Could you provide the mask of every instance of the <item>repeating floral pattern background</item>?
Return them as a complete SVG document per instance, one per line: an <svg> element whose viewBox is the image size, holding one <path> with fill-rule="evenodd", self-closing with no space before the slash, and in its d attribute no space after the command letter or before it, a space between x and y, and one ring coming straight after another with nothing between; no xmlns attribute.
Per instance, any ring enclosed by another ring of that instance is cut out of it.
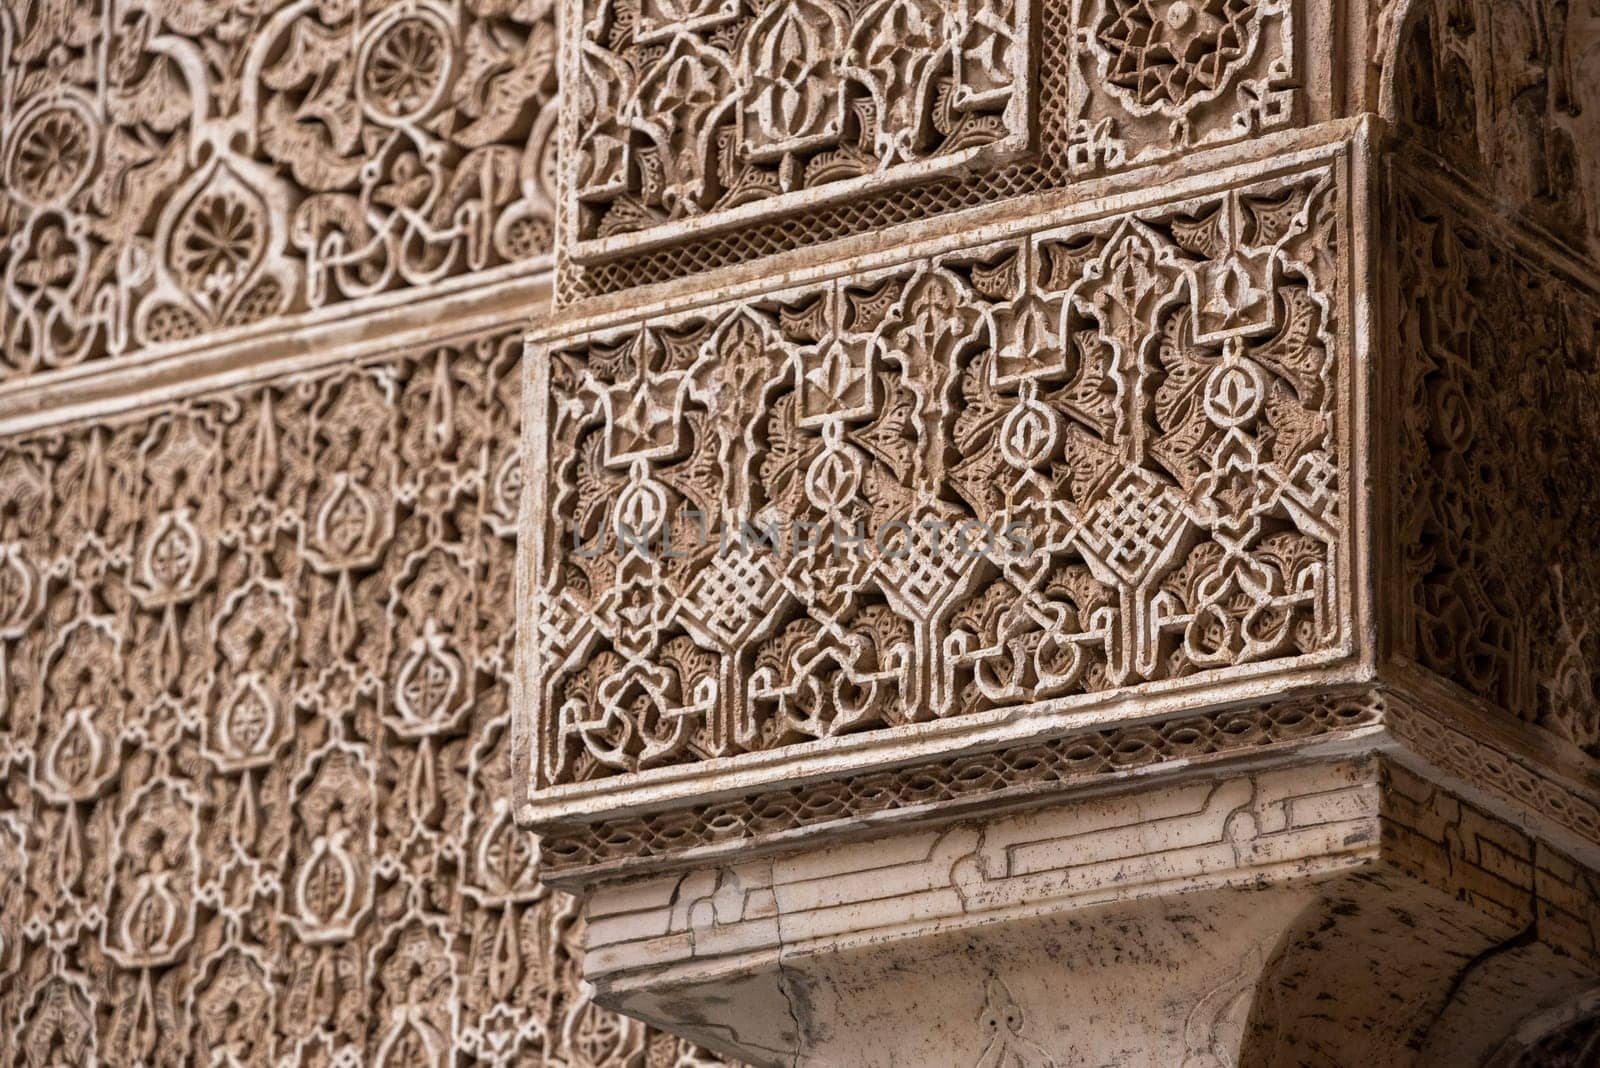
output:
<svg viewBox="0 0 1600 1068"><path fill-rule="evenodd" d="M406 1065L461 1063L580 1066L713 1064L713 1060L592 1005L578 983L581 922L575 903L540 886L538 843L510 822L507 717L521 323L454 345L188 401L159 411L0 442L0 1062L21 1064ZM554 15L544 0L110 0L10 0L0 15L0 382L136 355L142 350L219 341L250 327L281 329L322 308L538 267L550 248L555 80Z"/></svg>
<svg viewBox="0 0 1600 1068"><path fill-rule="evenodd" d="M582 922L573 900L541 887L538 843L511 821L507 681L515 631L510 593L515 530L520 333L512 328L458 345L195 400L154 414L6 442L0 454L0 1061L25 1064L270 1065L704 1065L716 1062L591 1004L578 983Z"/></svg>
<svg viewBox="0 0 1600 1068"><path fill-rule="evenodd" d="M0 371L0 380L220 332L529 259L549 251L556 77L553 16L546 0L11 0L0 9Z"/></svg>

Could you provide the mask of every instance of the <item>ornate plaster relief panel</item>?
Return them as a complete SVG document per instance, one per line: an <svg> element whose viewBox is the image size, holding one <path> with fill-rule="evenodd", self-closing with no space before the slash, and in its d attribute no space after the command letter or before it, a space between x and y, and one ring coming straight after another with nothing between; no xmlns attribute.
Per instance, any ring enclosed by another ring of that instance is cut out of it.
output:
<svg viewBox="0 0 1600 1068"><path fill-rule="evenodd" d="M1600 393L1600 274L1579 269L1549 246L1485 219L1477 201L1426 175L1426 164L1410 160L1393 164L1386 193L1386 216L1391 222L1394 364L1389 370L1395 464L1385 468L1396 507L1392 515L1394 604L1393 653L1436 674L1497 710L1546 729L1592 754L1600 756L1600 587L1594 570L1600 544L1594 519L1593 488L1600 476L1595 399Z"/></svg>
<svg viewBox="0 0 1600 1068"><path fill-rule="evenodd" d="M959 4L904 0L843 4L830 0L753 4L738 0L591 0L575 10L578 40L572 48L573 84L579 85L571 163L578 235L577 255L687 240L738 219L835 200L942 172L979 168L1026 148L1033 115L1030 94L1035 83L1032 4L1013 0L973 0Z"/></svg>
<svg viewBox="0 0 1600 1068"><path fill-rule="evenodd" d="M1596 545L1590 503L1597 466L1593 405L1600 334L1600 46L1600 21L1588 6L1521 1L1510 4L1418 3L1412 11L1394 73L1395 109L1407 146L1388 166L1382 212L1396 238L1384 263L1393 302L1385 311L1397 360L1385 370L1394 436L1380 439L1394 462L1380 462L1395 509L1385 583L1406 591L1390 619L1391 655L1403 665L1414 663L1485 706L1542 727L1594 755L1600 747L1594 695L1600 676L1595 620L1600 595L1593 578Z"/></svg>
<svg viewBox="0 0 1600 1068"><path fill-rule="evenodd" d="M454 343L191 399L142 414L53 428L0 443L0 1061L10 1064L432 1065L436 1063L707 1066L720 1062L596 1005L580 990L577 961L583 922L576 903L541 886L539 845L512 823L509 690L521 347L519 329L503 328Z"/></svg>
<svg viewBox="0 0 1600 1068"><path fill-rule="evenodd" d="M569 811L615 776L622 791L652 783L669 793L724 788L741 768L757 779L814 758L868 765L892 752L933 751L963 734L1024 734L1139 694L1152 710L1202 687L1275 685L1356 658L1349 457L1357 410L1349 326L1353 311L1339 207L1352 196L1352 163L1343 142L1279 160L1273 178L1192 183L1185 192L973 234L917 257L852 262L847 273L567 335L555 328L530 365L530 493L525 681L535 808ZM941 532L1001 541L970 553L935 544ZM765 545L736 536L751 529L772 533Z"/></svg>
<svg viewBox="0 0 1600 1068"><path fill-rule="evenodd" d="M1065 3L1002 11L985 29L1026 27L1036 60L992 98L996 137L973 146L960 33L906 35L897 58L942 41L919 140L888 138L850 48L880 6L672 5L574 5L564 40L567 64L624 93L569 95L563 133L558 321L533 334L521 584L519 818L546 834L546 875L588 894L594 927L585 969L603 999L762 1063L886 1063L937 1034L972 1063L1131 1063L1159 1046L1159 1063L1367 1063L1481 1063L1512 1028L1595 982L1597 815L1593 558L1595 283L1589 202L1591 16L1558 2L1377 4ZM1217 921L1196 943L1215 950L1239 902L1205 895L1233 877L1262 891L1250 921L1275 928L1198 989L1187 959L1150 952L1137 995L1039 1010L1058 944L1128 963L1175 913ZM972 960L1009 942L1017 974L980 974ZM907 984L891 1015L859 998ZM663 98L661 70L703 72ZM1045 826L1117 809L1058 839Z"/></svg>
<svg viewBox="0 0 1600 1068"><path fill-rule="evenodd" d="M777 796L786 779L912 762L964 738L988 746L1044 735L1137 693L1141 716L1260 698L1267 687L1320 686L1377 678L1437 712L1530 723L1546 729L1520 735L1523 744L1560 740L1560 765L1582 776L1599 740L1588 518L1595 452L1584 399L1591 394L1598 313L1588 240L1595 20L1558 5L1393 4L1349 14L1376 73L1342 100L1379 99L1396 117L1246 138L1208 150L1181 129L1140 143L1183 155L1158 173L1167 184L1144 196L1105 182L1018 199L1010 212L966 215L967 232L935 219L898 233L904 251L864 252L859 242L784 260L771 280L700 264L718 300L659 286L630 308L611 298L568 307L568 327L543 335L534 412L529 607L540 621L528 671L530 785L539 820L583 819L583 803L603 797L676 807L692 782L725 795ZM1375 179L1359 134L1317 217L1239 162L1314 155L1307 142L1378 129ZM981 566L932 563L932 541L916 531L1035 524L1054 570L991 559ZM797 547L815 528L864 532L863 545L730 555L712 534L776 527L775 542ZM1277 193L1295 203L1271 224L1274 250L1244 235ZM1111 234L1161 231L1142 259ZM616 541L695 536L655 555ZM1487 146L1505 145L1506 174L1484 165ZM1292 541L1310 551L1252 570ZM1180 351L1213 348L1191 374ZM1118 95L1107 65L1092 90ZM1376 396L1370 451L1361 418ZM1023 221L1025 210L1051 211L1048 224Z"/></svg>
<svg viewBox="0 0 1600 1068"><path fill-rule="evenodd" d="M0 5L0 753L0 1061L9 1064L429 1065L442 1063L709 1066L718 1060L595 1005L580 987L581 913L544 886L538 844L510 823L508 702L522 325L546 303L553 210L556 44L549 5L518 2L16 2Z"/></svg>
<svg viewBox="0 0 1600 1068"><path fill-rule="evenodd" d="M109 3L13 1L0 10L0 385L39 372L282 324L287 316L313 320L340 304L392 304L394 291L527 272L551 247L556 53L553 16L543 0L453 0L449 2L120 0Z"/></svg>
<svg viewBox="0 0 1600 1068"><path fill-rule="evenodd" d="M564 79L576 89L566 97L562 299L611 292L1052 188L1305 121L1300 39L1330 40L1328 6L1275 0L968 0L946 3L929 0L567 0ZM1332 96L1323 84L1318 111Z"/></svg>

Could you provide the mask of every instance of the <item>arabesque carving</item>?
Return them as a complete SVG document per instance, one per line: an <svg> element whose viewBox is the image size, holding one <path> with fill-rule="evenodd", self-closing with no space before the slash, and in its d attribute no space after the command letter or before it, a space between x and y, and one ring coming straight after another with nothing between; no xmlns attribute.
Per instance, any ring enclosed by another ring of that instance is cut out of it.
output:
<svg viewBox="0 0 1600 1068"><path fill-rule="evenodd" d="M1491 4L1456 0L1418 3L1409 13L1393 76L1396 111L1408 144L1390 168L1382 195L1395 239L1389 247L1397 369L1390 379L1395 400L1398 580L1409 590L1394 616L1396 650L1497 709L1550 730L1592 754L1599 753L1600 591L1593 578L1596 541L1588 505L1597 471L1592 408L1600 349L1600 297L1594 265L1600 252L1600 15L1589 6L1530 0Z"/></svg>
<svg viewBox="0 0 1600 1068"><path fill-rule="evenodd" d="M508 679L514 634L511 581L518 489L521 335L505 329L461 344L186 401L148 415L60 428L0 445L0 1061L10 1064L445 1065L696 1066L721 1063L674 1038L594 1006L578 985L583 922L576 903L542 886L539 844L512 821Z"/></svg>
<svg viewBox="0 0 1600 1068"><path fill-rule="evenodd" d="M604 0L583 4L583 25L574 48L575 125L573 193L581 239L626 234L807 190L835 197L862 191L870 182L965 167L985 148L1026 143L1032 59L1030 5L1012 0L799 0L793 4L738 0Z"/></svg>
<svg viewBox="0 0 1600 1068"><path fill-rule="evenodd" d="M1474 221L1460 201L1398 169L1387 195L1394 224L1393 275L1400 297L1395 321L1397 346L1398 519L1405 588L1396 635L1401 652L1501 710L1551 730L1594 754L1600 753L1600 587L1593 567L1600 545L1589 501L1600 472L1594 398L1600 388L1600 296L1511 245L1502 232Z"/></svg>
<svg viewBox="0 0 1600 1068"><path fill-rule="evenodd" d="M108 5L13 0L0 16L0 379L107 358L528 260L549 251L552 228L556 67L555 25L547 0L246 2L116 0Z"/></svg>
<svg viewBox="0 0 1600 1068"><path fill-rule="evenodd" d="M791 4L761 0L573 0L568 34L569 124L562 195L568 220L562 299L611 292L1074 182L1289 126L1302 96L1296 25L1286 0L1080 0L1052 5L1006 0L800 0ZM1315 4L1304 24L1326 21L1328 10Z"/></svg>
<svg viewBox="0 0 1600 1068"><path fill-rule="evenodd" d="M1298 82L1291 4L1286 0L1076 0L1074 24L1080 43L1073 72L1072 159L1075 173L1140 162L1214 142L1280 127L1292 120Z"/></svg>
<svg viewBox="0 0 1600 1068"><path fill-rule="evenodd" d="M1123 1063L1165 1041L1171 1061L1250 1063L1238 1050L1402 1048L1419 1063L1589 1063L1599 923L1600 592L1593 501L1600 341L1600 8L1549 0L563 0L493 0L11 0L0 6L0 1059L7 1063L711 1068L736 1054L765 1062L1030 1064ZM522 327L553 263L560 300L524 358Z"/></svg>
<svg viewBox="0 0 1600 1068"><path fill-rule="evenodd" d="M537 560L530 676L540 787L1033 704L1093 701L1132 687L1176 682L1225 668L1335 658L1347 649L1345 434L1342 281L1332 221L1340 199L1333 170L1321 169L1154 209L1025 235L814 286L671 315L549 346L538 358L531 416Z"/></svg>

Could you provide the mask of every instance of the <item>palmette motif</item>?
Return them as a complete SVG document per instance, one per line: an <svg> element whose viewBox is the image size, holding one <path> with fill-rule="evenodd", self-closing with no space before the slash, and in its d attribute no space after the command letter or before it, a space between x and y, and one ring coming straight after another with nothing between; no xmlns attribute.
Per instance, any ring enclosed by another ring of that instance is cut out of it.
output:
<svg viewBox="0 0 1600 1068"><path fill-rule="evenodd" d="M117 0L109 5L15 0L0 15L0 379L81 363L528 260L550 250L556 71L554 22L547 0L232 0Z"/></svg>
<svg viewBox="0 0 1600 1068"><path fill-rule="evenodd" d="M663 0L604 0L583 5L577 39L573 194L578 205L578 237L603 239L808 189L847 194L875 177L928 173L967 164L978 150L1007 141L1014 149L1026 142L1031 61L1027 7L1012 0L799 0L793 3L722 0L712 3L670 3Z"/></svg>
<svg viewBox="0 0 1600 1068"><path fill-rule="evenodd" d="M673 315L546 347L532 409L542 481L531 488L543 540L533 601L537 786L559 784L1039 702L1095 700L1094 695L1223 668L1338 654L1345 648L1343 420L1335 176L1323 170L1098 222L1036 233L820 285ZM1030 548L970 560L957 539L1008 530Z"/></svg>
<svg viewBox="0 0 1600 1068"><path fill-rule="evenodd" d="M708 1066L721 1063L675 1039L596 1007L578 987L582 922L577 904L542 887L539 844L513 822L507 677L515 630L510 591L517 505L520 335L505 329L460 344L178 403L154 414L62 428L0 444L0 1062L10 1064L421 1065Z"/></svg>
<svg viewBox="0 0 1600 1068"><path fill-rule="evenodd" d="M799 0L791 3L745 0L681 6L641 0L570 0L565 76L574 87L563 144L573 165L561 178L563 260L558 295L563 301L662 280L1075 182L1303 122L1296 29L1287 0L1084 0L1051 5L1005 0Z"/></svg>

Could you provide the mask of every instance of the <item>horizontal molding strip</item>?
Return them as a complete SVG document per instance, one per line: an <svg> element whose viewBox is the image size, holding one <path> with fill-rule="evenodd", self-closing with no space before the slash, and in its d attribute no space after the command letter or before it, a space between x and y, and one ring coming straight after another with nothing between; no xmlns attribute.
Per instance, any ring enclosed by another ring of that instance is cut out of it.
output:
<svg viewBox="0 0 1600 1068"><path fill-rule="evenodd" d="M257 381L371 358L387 352L440 345L503 324L530 323L544 316L551 302L553 276L549 256L459 279L422 290L397 291L368 302L354 302L241 330L203 336L178 345L141 351L124 358L108 358L0 383L0 438L88 420L118 416Z"/></svg>

